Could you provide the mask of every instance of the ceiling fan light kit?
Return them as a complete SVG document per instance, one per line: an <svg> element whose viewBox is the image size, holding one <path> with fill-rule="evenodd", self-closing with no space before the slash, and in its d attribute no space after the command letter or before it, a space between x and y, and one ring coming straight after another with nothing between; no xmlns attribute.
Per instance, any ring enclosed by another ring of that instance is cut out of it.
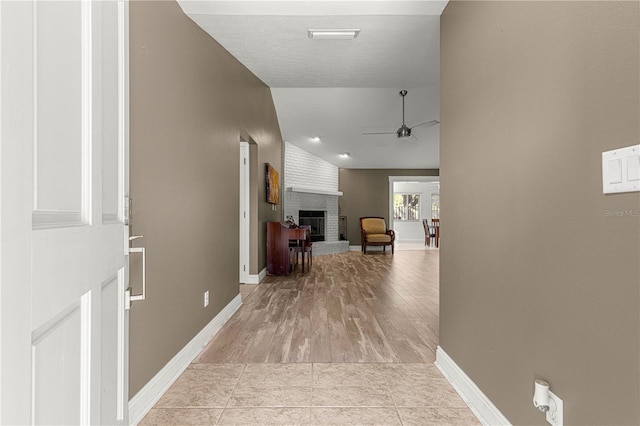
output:
<svg viewBox="0 0 640 426"><path fill-rule="evenodd" d="M411 137L411 128L410 128L403 124L396 132L397 138L401 139L405 139Z"/></svg>
<svg viewBox="0 0 640 426"><path fill-rule="evenodd" d="M406 126L405 121L405 106L404 101L407 94L407 90L402 89L399 94L402 98L402 124L400 128L395 132L387 132L365 133L361 133L364 135L394 134L395 133L398 139L407 139L412 137L412 129L422 126L430 127L440 123L438 120L433 120L410 127Z"/></svg>

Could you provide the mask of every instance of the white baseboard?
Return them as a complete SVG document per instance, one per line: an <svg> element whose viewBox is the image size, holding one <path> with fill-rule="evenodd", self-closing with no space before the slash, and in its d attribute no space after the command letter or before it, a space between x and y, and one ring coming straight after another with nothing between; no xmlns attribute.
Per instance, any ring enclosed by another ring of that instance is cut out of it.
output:
<svg viewBox="0 0 640 426"><path fill-rule="evenodd" d="M242 304L240 294L239 294L217 315L179 352L129 401L129 424L134 426L138 424L167 390L218 332L228 320Z"/></svg>
<svg viewBox="0 0 640 426"><path fill-rule="evenodd" d="M361 251L361 246L359 245L350 245L349 247L349 251Z"/></svg>
<svg viewBox="0 0 640 426"><path fill-rule="evenodd" d="M505 425L509 426L512 424L508 420L489 399L466 374L439 345L436 351L436 359L435 364L447 379L483 425L491 426L498 425Z"/></svg>
<svg viewBox="0 0 640 426"><path fill-rule="evenodd" d="M259 284L266 276L266 267L258 274L250 274L248 275L246 284Z"/></svg>

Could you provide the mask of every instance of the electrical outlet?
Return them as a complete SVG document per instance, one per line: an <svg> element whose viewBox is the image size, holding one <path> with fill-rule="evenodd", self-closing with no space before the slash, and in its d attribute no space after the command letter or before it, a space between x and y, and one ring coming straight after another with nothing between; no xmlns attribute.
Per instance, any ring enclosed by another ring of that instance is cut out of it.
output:
<svg viewBox="0 0 640 426"><path fill-rule="evenodd" d="M550 410L546 414L546 419L548 423L554 426L563 426L563 401L556 395L553 392L549 391L549 400Z"/></svg>
<svg viewBox="0 0 640 426"><path fill-rule="evenodd" d="M207 289L204 294L204 307L207 307L209 304L209 292Z"/></svg>

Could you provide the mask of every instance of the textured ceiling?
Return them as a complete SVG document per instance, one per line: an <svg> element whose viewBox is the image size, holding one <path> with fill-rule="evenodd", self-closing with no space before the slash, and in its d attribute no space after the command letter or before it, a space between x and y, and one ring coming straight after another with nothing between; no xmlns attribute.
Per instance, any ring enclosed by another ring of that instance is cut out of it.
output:
<svg viewBox="0 0 640 426"><path fill-rule="evenodd" d="M438 80L439 62L431 60L438 55L439 35L439 16L336 16L326 17L260 16L254 17L230 16L192 15L191 18L210 34L240 61L271 87L418 87ZM308 28L361 28L359 36L353 40L312 40L307 36Z"/></svg>
<svg viewBox="0 0 640 426"><path fill-rule="evenodd" d="M408 89L406 121L408 126L439 118L439 18L447 1L348 1L301 1L297 0L269 1L226 0L222 1L179 1L185 13L265 83L271 87L283 137L287 141L341 167L366 168L430 168L439 166L439 127L414 129L417 140L401 141L392 135L362 136L362 131L395 131L402 123L400 89ZM308 28L358 28L362 31L355 40L310 40L307 35ZM336 155L344 151L352 153L348 160L341 159ZM317 135L322 137L322 143L310 144L310 138Z"/></svg>

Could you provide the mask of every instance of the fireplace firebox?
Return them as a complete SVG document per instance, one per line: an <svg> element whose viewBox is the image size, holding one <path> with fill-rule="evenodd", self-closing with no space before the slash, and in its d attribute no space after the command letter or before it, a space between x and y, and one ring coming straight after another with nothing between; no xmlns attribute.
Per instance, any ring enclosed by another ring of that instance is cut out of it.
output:
<svg viewBox="0 0 640 426"><path fill-rule="evenodd" d="M312 242L321 241L325 241L325 219L326 211L300 210L299 213L299 225L303 225L310 226L311 230L310 237Z"/></svg>

